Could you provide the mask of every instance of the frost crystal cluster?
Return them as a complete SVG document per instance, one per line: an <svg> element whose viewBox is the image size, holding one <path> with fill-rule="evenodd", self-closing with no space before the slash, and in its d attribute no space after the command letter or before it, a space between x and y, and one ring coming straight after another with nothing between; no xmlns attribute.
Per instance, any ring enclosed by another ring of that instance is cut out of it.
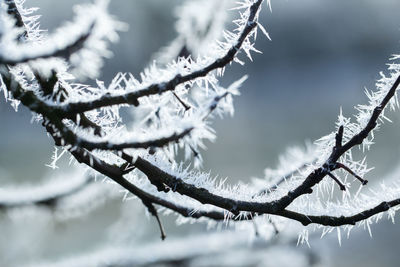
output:
<svg viewBox="0 0 400 267"><path fill-rule="evenodd" d="M219 221L234 222L239 227L252 227L258 225L257 230L267 236L295 221L303 224L298 242L307 242L308 230L321 228L323 235L336 229L340 240L342 230L349 231L357 224L369 229L371 223L377 221L386 214L393 219L400 202L400 185L382 185L374 190L365 189L368 182L362 178L370 170L365 159L353 158L352 149L359 146L364 153L370 149L375 131L386 119L387 109L398 109L397 88L400 82L400 65L396 63L400 56L393 56L388 71L376 84L376 90L366 92L370 103L358 106L355 121L339 113L335 131L303 149L291 148L281 157L278 169L265 169L265 179L256 179L251 183L228 186L211 174L199 171L202 161L201 151L205 140L214 140L215 134L209 123L215 116L234 115L233 101L247 77L243 76L226 88L219 83L221 77L232 62L243 64L246 58L252 60L252 53L259 52L254 45L259 31L269 38L267 31L258 21L262 6L271 4L262 0L241 0L234 5L229 1L187 1L178 9L177 39L156 56L156 60L137 77L129 73L118 73L111 82L96 81L94 86L82 84L79 80L97 78L104 58L111 56L107 44L118 40L117 32L127 27L107 13L107 0L75 6L75 19L48 36L39 27L38 16L34 15L36 9L25 9L22 1L1 0L0 32L0 58L1 88L5 98L16 110L21 103L33 112L35 121L40 122L57 145L50 166L57 169L57 162L62 156L71 155L71 162L86 167L86 176L31 190L26 188L23 199L15 199L15 193L0 193L1 206L9 206L48 201L67 194L74 194L74 188L87 184L87 176L102 177L102 181L119 185L124 191L125 199L138 199L159 224L163 239L165 235L158 212L177 214L179 223L201 220L212 225ZM234 31L224 30L228 17L226 9L235 11ZM96 193L88 196L75 198L74 204L84 203L90 197L97 198ZM129 119L120 117L121 108L129 108Z"/></svg>

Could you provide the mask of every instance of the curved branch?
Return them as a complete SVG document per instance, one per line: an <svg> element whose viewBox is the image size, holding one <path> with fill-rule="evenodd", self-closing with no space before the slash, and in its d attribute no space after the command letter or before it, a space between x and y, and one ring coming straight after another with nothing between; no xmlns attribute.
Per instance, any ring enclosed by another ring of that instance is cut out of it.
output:
<svg viewBox="0 0 400 267"><path fill-rule="evenodd" d="M212 71L217 69L222 68L231 63L241 48L244 42L249 35L258 25L255 19L263 0L256 0L250 8L250 14L245 26L238 39L235 45L233 45L223 57L217 59L206 67L183 76L178 74L173 78L166 82L158 84L154 84L142 89L122 95L110 96L112 95L105 95L97 99L86 102L80 102L65 104L62 108L65 114L75 114L84 112L99 108L115 105L124 104L129 104L138 105L138 99L145 96L155 95L174 90L176 86L205 76Z"/></svg>
<svg viewBox="0 0 400 267"><path fill-rule="evenodd" d="M276 210L280 206L279 202L265 203L248 202L226 199L216 196L204 189L185 184L182 180L175 178L159 169L155 166L139 157L135 162L135 166L146 174L152 182L156 179L167 178L162 180L167 185L174 189L178 192L197 200L204 204L209 204L224 209L233 214L229 215L222 211L194 211L188 207L181 206L146 192L134 185L123 177L125 171L117 166L108 164L95 156L88 151L81 148L75 148L70 150L71 154L76 158L78 162L83 163L113 180L131 193L147 203L156 204L169 209L185 217L194 218L206 217L217 221L229 219L234 221L251 220L258 215L267 214L275 215L298 221L304 225L313 224L311 223L329 226L353 225L358 222L366 219L379 213L384 212L395 206L400 205L400 198L389 202L383 202L379 205L373 208L348 217L321 216L307 215L287 210ZM57 145L60 141L51 125L47 125L46 129L53 137ZM123 153L122 158L128 161L132 161L132 157ZM244 216L238 216L244 211L249 212ZM210 201L207 200L211 197Z"/></svg>
<svg viewBox="0 0 400 267"><path fill-rule="evenodd" d="M400 84L400 75L394 83L382 101L374 110L366 126L357 134L352 137L348 142L343 145L339 144L341 143L340 137L333 149L331 154L328 159L323 165L322 167L318 168L311 173L300 186L291 191L285 196L277 201L282 205L280 209L284 209L288 206L297 198L302 195L312 193L312 187L321 182L324 177L333 170L339 168L336 163L343 154L355 146L362 144L363 140L367 138L370 132L376 127L378 118L381 114L389 102L391 98L395 96L396 91ZM340 127L337 137L343 131Z"/></svg>
<svg viewBox="0 0 400 267"><path fill-rule="evenodd" d="M111 165L99 159L89 152L84 150L80 148L77 148L72 151L70 151L77 161L86 165L92 168L102 174L108 177L120 185L131 193L136 196L140 199L150 203L156 204L171 210L185 217L196 218L206 217L211 219L218 220L224 220L226 217L223 212L213 211L194 211L192 209L182 206L176 204L153 195L144 191L133 184L127 180L123 176L123 170L114 165ZM48 131L53 133L55 132L48 127Z"/></svg>
<svg viewBox="0 0 400 267"><path fill-rule="evenodd" d="M76 143L69 143L72 145L76 145L85 148L90 151L95 149L106 150L122 150L128 148L135 148L133 149L143 148L145 149L155 147L162 147L170 143L179 141L179 140L188 135L189 135L194 128L191 127L186 129L179 133L176 132L168 136L147 140L149 141L134 142L116 143L106 142L108 141L102 142L94 142L77 138Z"/></svg>
<svg viewBox="0 0 400 267"><path fill-rule="evenodd" d="M22 102L25 106L49 119L58 129L67 143L73 146L80 146L89 150L99 149L106 150L121 150L127 148L139 148L162 147L172 142L176 142L188 135L189 135L194 128L190 127L179 133L174 133L168 136L140 142L112 143L106 141L104 142L95 142L83 139L77 136L62 123L58 113L45 103L38 98L32 91L24 91L21 87L18 82L12 81L11 74L9 73L4 73L3 78L7 88L12 92L14 97ZM94 126L85 124L84 127ZM73 118L75 122L77 120Z"/></svg>
<svg viewBox="0 0 400 267"><path fill-rule="evenodd" d="M16 191L15 194L22 195L20 199L14 200L0 200L0 209L6 209L19 207L23 206L32 205L45 206L52 207L56 205L58 200L72 195L82 190L91 183L91 177L86 177L83 181L76 185L63 191L57 190L59 192L55 193L49 192L45 192L37 197L27 198L24 196L24 192L20 192Z"/></svg>
<svg viewBox="0 0 400 267"><path fill-rule="evenodd" d="M153 165L139 157L136 162L135 165L147 175L152 176L148 179L157 179L157 177L165 177L166 174L168 179L163 179L164 183L169 186L173 186L176 191L199 201L204 204L210 204L227 210L237 215L241 212L246 211L251 212L246 216L241 217L237 216L232 218L234 220L251 220L258 215L267 214L275 215L298 221L304 225L317 224L327 226L332 226L353 225L361 221L369 218L379 213L387 211L392 207L400 205L400 199L396 199L388 202L383 202L375 207L358 213L352 216L342 216L338 217L332 216L318 216L302 214L288 210L277 210L273 205L279 206L279 203L259 203L253 202L247 203L243 201L239 201L228 199L223 199L220 197L216 196L204 189L194 187L184 183L181 179L176 179L159 169L157 174ZM221 220L226 217L222 212L215 212L211 217L209 213L204 215L215 220ZM152 168L149 170L144 170L147 168ZM148 173L152 171L152 175Z"/></svg>
<svg viewBox="0 0 400 267"><path fill-rule="evenodd" d="M15 65L28 62L29 61L54 57L61 57L67 59L73 54L83 48L86 42L90 36L94 26L94 23L92 23L86 32L80 36L73 40L60 46L54 39L49 43L37 45L27 44L20 44L15 48L16 52L18 49L18 54L10 57L9 53L4 53L4 50L0 54L0 64Z"/></svg>
<svg viewBox="0 0 400 267"><path fill-rule="evenodd" d="M199 188L167 173L162 170L148 161L140 157L138 157L135 162L131 163L146 175L150 181L152 183L161 191L169 192L168 188L179 193L185 195L202 203L203 204L209 204L229 211L237 215L241 211L274 214L278 211L279 203L275 202L265 203L244 201L227 198L214 194L203 188ZM168 187L162 186L164 185L169 186Z"/></svg>
<svg viewBox="0 0 400 267"><path fill-rule="evenodd" d="M326 226L335 226L350 225L354 225L358 222L365 220L373 216L386 211L395 206L400 205L400 198L387 202L383 202L376 206L370 209L363 211L351 216L341 216L339 217L322 215L320 216L310 215L306 215L299 213L287 210L280 212L282 216L301 222L305 226L309 224L318 224Z"/></svg>

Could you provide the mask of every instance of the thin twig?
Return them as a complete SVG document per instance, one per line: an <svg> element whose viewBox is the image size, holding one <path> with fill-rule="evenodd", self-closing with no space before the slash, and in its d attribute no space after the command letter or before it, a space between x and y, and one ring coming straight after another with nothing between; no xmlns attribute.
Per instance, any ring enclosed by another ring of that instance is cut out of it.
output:
<svg viewBox="0 0 400 267"><path fill-rule="evenodd" d="M362 178L359 176L348 167L342 163L338 163L340 162L336 163L336 164L338 167L343 169L350 173L352 175L362 183L362 185L366 185L368 182L369 181Z"/></svg>
<svg viewBox="0 0 400 267"><path fill-rule="evenodd" d="M164 228L160 219L157 211L154 206L150 201L142 199L143 204L146 206L151 215L153 215L156 219L157 223L158 223L161 235L161 239L164 240L165 240L166 236Z"/></svg>
<svg viewBox="0 0 400 267"><path fill-rule="evenodd" d="M341 191L345 191L346 189L345 185L333 174L330 172L326 173L339 185Z"/></svg>
<svg viewBox="0 0 400 267"><path fill-rule="evenodd" d="M299 172L303 169L307 167L309 164L310 163L306 163L304 164L295 170L290 172L283 176L273 185L267 188L262 190L253 196L253 198L257 196L261 196L264 195L269 194L272 192L273 192L278 189L279 185L280 185L289 179L294 175Z"/></svg>

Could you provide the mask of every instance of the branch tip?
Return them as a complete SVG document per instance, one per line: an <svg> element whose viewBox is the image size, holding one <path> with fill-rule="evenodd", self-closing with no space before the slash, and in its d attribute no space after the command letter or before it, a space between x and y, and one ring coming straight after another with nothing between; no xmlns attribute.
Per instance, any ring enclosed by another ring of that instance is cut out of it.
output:
<svg viewBox="0 0 400 267"><path fill-rule="evenodd" d="M344 128L342 124L339 128L335 138L336 140L335 148L337 149L338 148L342 147L342 142L343 138Z"/></svg>
<svg viewBox="0 0 400 267"><path fill-rule="evenodd" d="M183 107L185 110L186 111L190 110L191 108L191 106L190 106L186 103L174 92L173 93L174 96Z"/></svg>
<svg viewBox="0 0 400 267"><path fill-rule="evenodd" d="M161 240L164 241L166 238L166 234L162 223L158 215L158 213L152 202L148 200L142 199L141 199L143 203L146 207L150 213L152 215L155 217L159 227L161 236Z"/></svg>
<svg viewBox="0 0 400 267"><path fill-rule="evenodd" d="M367 185L368 182L369 181L362 178L354 172L348 167L342 163L336 163L336 166L339 168L341 168L347 171L348 172L362 183L362 185Z"/></svg>
<svg viewBox="0 0 400 267"><path fill-rule="evenodd" d="M341 191L346 191L346 188L344 184L335 176L330 172L326 173L338 184Z"/></svg>

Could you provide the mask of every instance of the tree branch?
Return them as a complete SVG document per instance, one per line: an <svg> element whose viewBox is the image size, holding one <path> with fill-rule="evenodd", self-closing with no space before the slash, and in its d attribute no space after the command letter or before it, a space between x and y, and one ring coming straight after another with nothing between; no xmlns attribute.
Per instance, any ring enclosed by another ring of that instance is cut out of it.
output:
<svg viewBox="0 0 400 267"><path fill-rule="evenodd" d="M392 97L394 96L398 87L400 83L400 75L394 83L382 101L374 110L367 124L359 133L354 136L345 144L341 146L334 149L328 159L323 165L323 166L314 170L305 180L302 184L290 192L285 196L278 200L281 205L280 209L284 209L288 206L297 198L302 195L312 193L312 187L319 183L327 174L333 170L338 168L336 163L343 154L355 146L361 144L368 136L371 131L376 127L379 116L387 105ZM340 127L339 132L340 134Z"/></svg>
<svg viewBox="0 0 400 267"><path fill-rule="evenodd" d="M25 28L25 24L24 23L21 15L16 5L14 0L5 0L5 3L8 5L7 12L10 15L15 19L15 25L16 27L24 30L22 34L19 37L17 41L21 41L22 38L26 38L28 35L28 34Z"/></svg>
<svg viewBox="0 0 400 267"><path fill-rule="evenodd" d="M283 176L273 185L267 188L262 190L253 196L253 197L260 196L271 193L272 192L278 189L279 185L280 185L289 179L296 173L297 173L301 170L307 167L309 163L306 163L304 164L295 170L290 172Z"/></svg>
<svg viewBox="0 0 400 267"><path fill-rule="evenodd" d="M318 224L326 226L333 226L331 227L346 225L354 225L358 222L365 220L377 214L387 211L391 208L395 206L400 205L400 199L396 199L388 202L383 202L376 206L370 209L368 209L351 216L340 216L340 217L321 215L323 216L306 215L291 211L287 210L282 211L281 214L283 216L300 222L304 225L313 224Z"/></svg>
<svg viewBox="0 0 400 267"><path fill-rule="evenodd" d="M179 140L188 135L189 135L194 128L191 127L184 130L179 133L174 133L168 136L148 140L148 141L129 142L121 143L112 143L107 141L103 142L94 142L77 138L75 143L71 143L69 144L79 146L89 150L90 151L95 149L106 150L120 150L128 148L135 148L133 149L143 148L145 149L155 147L162 147L170 143L179 141Z"/></svg>
<svg viewBox="0 0 400 267"><path fill-rule="evenodd" d="M149 172L153 172L151 180L164 175L170 176L163 180L168 186L175 187L176 191L187 195L187 191L194 190L195 197L189 193L189 197L196 199L204 204L209 204L227 210L235 215L239 215L239 211L249 211L247 216L228 216L232 221L250 220L254 219L257 215L268 214L280 216L298 221L304 225L313 223L328 226L339 226L348 224L352 225L379 213L387 211L389 208L400 205L400 198L389 202L383 202L379 205L373 208L348 217L319 216L307 215L287 210L277 210L273 205L279 206L279 203L268 204L252 202L248 203L229 199L224 199L218 196L212 199L214 196L205 189L199 189L193 186L187 185L180 180L173 177L167 174L150 163L144 160L139 157L134 165L143 172L148 175L144 169L149 167ZM107 163L99 159L88 151L80 148L75 148L70 150L71 154L76 158L78 162L83 163L113 180L134 195L143 201L150 203L159 205L174 211L183 216L197 219L203 217L219 221L225 220L227 216L223 211L194 211L190 208L184 207L155 196L144 191L123 178L124 172L116 166ZM55 140L57 145L60 141L51 125L45 127ZM132 160L133 158L123 152L122 157L127 160ZM208 203L207 198L212 195L210 202ZM185 190L179 190L182 186Z"/></svg>
<svg viewBox="0 0 400 267"><path fill-rule="evenodd" d="M84 112L99 108L115 105L124 104L132 104L137 105L139 98L147 96L161 94L165 92L174 90L176 86L189 81L193 81L198 78L203 77L212 71L226 66L232 61L240 50L244 42L249 35L257 26L257 22L255 21L256 15L259 10L263 0L256 0L250 8L250 14L245 26L238 39L235 45L232 46L224 56L215 60L215 61L203 68L186 75L177 74L175 77L168 81L158 84L154 84L142 89L122 95L110 96L112 95L105 95L97 99L92 100L88 102L79 102L66 104L61 107L65 114L75 114Z"/></svg>
<svg viewBox="0 0 400 267"><path fill-rule="evenodd" d="M63 191L58 192L56 193L46 192L38 196L29 199L22 195L20 199L7 201L7 200L0 201L0 209L5 209L21 207L21 206L34 205L52 207L56 206L58 201L63 198L67 197L76 193L82 190L88 186L92 181L91 177L88 177L80 183L74 186ZM24 192L20 192L16 191L18 195L24 194Z"/></svg>
<svg viewBox="0 0 400 267"><path fill-rule="evenodd" d="M66 43L61 46L54 41L46 44L45 46L41 45L23 44L18 44L18 50L21 51L19 55L15 55L11 57L7 54L0 52L0 64L4 64L13 66L18 64L25 63L29 61L40 59L44 59L54 57L59 57L68 59L70 56L84 47L84 45L90 36L94 26L94 23L89 26L89 27L86 33L85 33L73 40L68 43Z"/></svg>

